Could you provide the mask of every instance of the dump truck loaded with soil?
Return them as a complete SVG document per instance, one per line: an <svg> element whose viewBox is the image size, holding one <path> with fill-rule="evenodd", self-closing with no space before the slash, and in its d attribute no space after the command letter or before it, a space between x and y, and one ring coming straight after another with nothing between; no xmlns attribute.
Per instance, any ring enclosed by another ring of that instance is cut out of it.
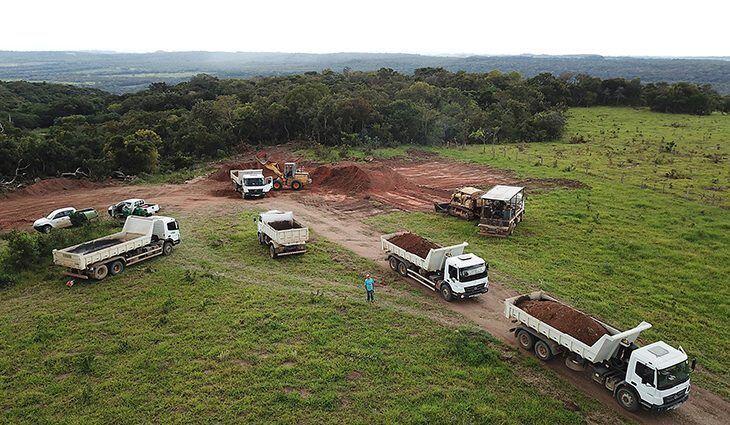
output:
<svg viewBox="0 0 730 425"><path fill-rule="evenodd" d="M270 257L273 259L283 256L306 253L306 244L309 238L309 230L305 227L295 220L292 211L284 212L276 210L272 210L258 215L254 220L257 224L258 240L260 244L269 246Z"/></svg>
<svg viewBox="0 0 730 425"><path fill-rule="evenodd" d="M641 332L652 327L646 321L629 330L621 331L556 300L543 292L539 291L509 298L504 301L504 315L517 324L512 330L520 346L527 350L532 350L539 359L547 361L558 355L564 355L566 366L575 371L590 371L592 380L611 392L619 404L628 411L637 411L642 407L655 411L662 411L676 408L689 398L690 371L694 369L695 361L689 362L686 353L681 348L677 349L661 341L640 347L635 343Z"/></svg>
<svg viewBox="0 0 730 425"><path fill-rule="evenodd" d="M455 245L442 247L418 235L406 231L381 236L381 247L391 268L403 276L412 278L423 285L434 291L439 291L446 301L468 298L477 296L488 291L488 264L481 258L473 254L464 254L464 248L469 244L465 242Z"/></svg>
<svg viewBox="0 0 730 425"><path fill-rule="evenodd" d="M78 278L101 280L110 275L120 274L127 266L161 255L171 255L174 245L180 244L180 236L178 223L174 218L159 216L147 217L129 216L126 220L122 231L114 234L86 242L63 249L53 250L53 258L54 264L67 268L66 275Z"/></svg>

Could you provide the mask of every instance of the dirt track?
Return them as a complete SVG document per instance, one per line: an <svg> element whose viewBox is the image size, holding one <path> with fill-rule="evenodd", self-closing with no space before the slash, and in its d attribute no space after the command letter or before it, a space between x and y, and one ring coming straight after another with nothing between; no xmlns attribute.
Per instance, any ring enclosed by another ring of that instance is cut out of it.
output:
<svg viewBox="0 0 730 425"><path fill-rule="evenodd" d="M414 162L386 161L357 166L365 173L359 175L357 184L314 184L311 189L298 192L273 193L267 198L248 202L252 207L294 210L299 220L321 235L387 268L378 242L379 234L361 221L364 217L392 209L429 211L434 199L446 199L453 189L465 185L484 187L497 183L518 183L514 176L493 169L440 160L432 161L422 159ZM147 185L125 186L110 184L103 185L74 181L46 181L0 200L0 230L15 228L29 229L33 221L54 209L66 206L85 207L92 206L105 214L107 206L126 198L139 197L158 203L163 207L162 214L178 210L204 212L208 214L227 214L233 206L245 202L232 190L227 178L227 170L222 169L208 178L201 178L183 185ZM645 412L635 415L621 410L609 394L585 377L579 377L556 361L546 365L566 380L625 417L641 423L724 424L730 416L730 404L718 396L695 386L690 400L676 411L661 415L652 415ZM476 299L442 304L509 344L516 345L509 330L511 323L504 318L502 300L516 293L492 279L489 293ZM528 188L536 186L542 189L558 186L576 187L578 182L562 181L532 181L527 183ZM313 175L332 174L332 170L314 168ZM428 297L437 297L431 291L415 283ZM353 164L346 164L334 168L349 167Z"/></svg>

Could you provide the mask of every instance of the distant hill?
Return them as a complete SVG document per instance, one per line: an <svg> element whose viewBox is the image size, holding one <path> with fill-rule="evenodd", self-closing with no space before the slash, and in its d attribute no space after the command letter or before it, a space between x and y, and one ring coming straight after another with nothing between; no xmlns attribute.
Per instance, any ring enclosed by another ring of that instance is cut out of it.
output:
<svg viewBox="0 0 730 425"><path fill-rule="evenodd" d="M730 94L730 58L663 58L607 57L592 55L558 56L531 55L509 56L429 56L409 54L345 53L326 54L219 52L161 52L138 54L90 52L0 52L0 80L21 80L66 83L102 89L117 93L139 91L153 82L179 83L198 73L207 73L221 77L245 77L289 74L323 70L327 68L338 71L348 68L355 70L375 70L386 67L408 74L421 67L442 67L452 71L487 72L495 69L504 72L516 71L528 77L544 72L549 72L558 75L566 72L583 73L603 78L619 77L640 79L644 82L673 82L684 81L710 85L723 94Z"/></svg>

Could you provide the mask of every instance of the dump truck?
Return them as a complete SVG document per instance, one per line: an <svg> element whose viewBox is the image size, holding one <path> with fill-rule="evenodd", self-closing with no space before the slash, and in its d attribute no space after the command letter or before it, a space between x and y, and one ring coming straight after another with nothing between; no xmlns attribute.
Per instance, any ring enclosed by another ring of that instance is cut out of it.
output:
<svg viewBox="0 0 730 425"><path fill-rule="evenodd" d="M482 258L470 253L464 254L464 248L469 244L465 242L447 247L442 247L415 234L408 232L398 232L381 236L381 247L385 254L390 268L405 277L410 277L433 291L438 291L446 301L475 297L488 291L488 265Z"/></svg>
<svg viewBox="0 0 730 425"><path fill-rule="evenodd" d="M241 194L243 199L264 197L272 188L273 182L272 177L264 177L262 169L246 169L244 170L230 170L230 176L235 190Z"/></svg>
<svg viewBox="0 0 730 425"><path fill-rule="evenodd" d="M620 406L629 411L637 411L642 407L655 411L662 411L676 408L688 399L690 386L690 372L695 369L696 360L688 361L688 356L682 348L677 349L662 341L640 347L635 343L641 332L652 327L646 321L629 330L621 331L558 301L541 290L528 294L507 298L504 302L504 315L517 324L511 331L515 334L518 344L524 349L533 351L540 360L547 361L558 355L564 355L566 366L575 371L590 371L592 380L612 393ZM551 311L562 310L562 314L550 316L550 324L538 318L536 309L528 311L527 306L534 307L536 302L552 302ZM575 336L586 328L598 324L605 333L594 336L595 342L590 345ZM576 325L575 317L582 317L583 328Z"/></svg>
<svg viewBox="0 0 730 425"><path fill-rule="evenodd" d="M469 220L474 220L480 217L482 203L480 198L485 192L482 190L472 187L463 187L453 192L450 201L445 203L435 202L434 207L436 212L443 213Z"/></svg>
<svg viewBox="0 0 730 425"><path fill-rule="evenodd" d="M512 234L516 225L523 220L525 211L525 196L524 187L501 185L496 185L480 197L481 210L480 219L478 226L480 234L490 236L506 237Z"/></svg>
<svg viewBox="0 0 730 425"><path fill-rule="evenodd" d="M256 158L261 165L275 174L276 176L272 183L272 188L277 191L282 189L289 188L295 190L299 190L312 183L309 173L299 168L296 162L285 162L283 171L279 168L278 163L256 155Z"/></svg>
<svg viewBox="0 0 730 425"><path fill-rule="evenodd" d="M309 230L294 219L292 211L284 212L276 210L271 210L260 214L253 220L257 223L258 242L262 245L268 245L270 257L273 259L284 256L306 253L306 244L309 238Z"/></svg>
<svg viewBox="0 0 730 425"><path fill-rule="evenodd" d="M49 233L52 229L79 226L99 216L96 210L92 208L88 208L77 210L72 207L67 207L52 211L48 216L37 219L33 225L34 229L42 233Z"/></svg>
<svg viewBox="0 0 730 425"><path fill-rule="evenodd" d="M111 275L116 275L124 271L126 267L160 255L170 255L173 251L173 247L181 242L178 222L174 218L161 216L145 217L129 216L126 220L122 231L117 233L66 248L53 250L53 263L68 270L63 274L73 277L84 279L102 280Z"/></svg>

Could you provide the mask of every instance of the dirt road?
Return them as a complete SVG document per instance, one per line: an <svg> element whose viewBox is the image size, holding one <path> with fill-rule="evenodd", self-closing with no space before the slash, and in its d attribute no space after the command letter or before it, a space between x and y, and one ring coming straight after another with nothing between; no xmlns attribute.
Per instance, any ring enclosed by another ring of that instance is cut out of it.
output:
<svg viewBox="0 0 730 425"><path fill-rule="evenodd" d="M440 163L434 166L433 161L421 161L402 163L384 162L351 168L359 177L346 185L314 185L309 191L273 193L263 200L247 201L251 207L272 208L295 211L298 218L320 235L380 264L382 268L387 268L380 249L379 234L363 223L362 218L391 209L429 210L434 197L444 197L466 179L468 184L511 183L516 181L513 176L484 167L479 168L459 163ZM162 213L178 211L205 211L207 215L228 214L232 206L239 206L243 201L231 188L225 168L210 177L198 179L183 185L146 185L124 186L112 184L94 184L56 179L45 181L0 200L0 230L15 228L29 229L34 219L46 215L52 210L63 206L94 207L105 213L107 206L126 198L139 197L162 205ZM694 387L689 401L675 411L659 415L646 413L630 414L620 409L610 395L585 377L578 376L556 361L546 365L573 385L625 417L640 423L655 424L725 424L730 416L730 403L710 392ZM516 345L509 330L511 323L504 318L502 301L516 293L493 279L488 294L472 300L442 304L510 345ZM578 187L569 181L534 181L530 183L540 188L560 187ZM427 297L438 297L429 290L413 282ZM333 170L319 169L320 176ZM405 190L408 196L404 198L400 190Z"/></svg>

